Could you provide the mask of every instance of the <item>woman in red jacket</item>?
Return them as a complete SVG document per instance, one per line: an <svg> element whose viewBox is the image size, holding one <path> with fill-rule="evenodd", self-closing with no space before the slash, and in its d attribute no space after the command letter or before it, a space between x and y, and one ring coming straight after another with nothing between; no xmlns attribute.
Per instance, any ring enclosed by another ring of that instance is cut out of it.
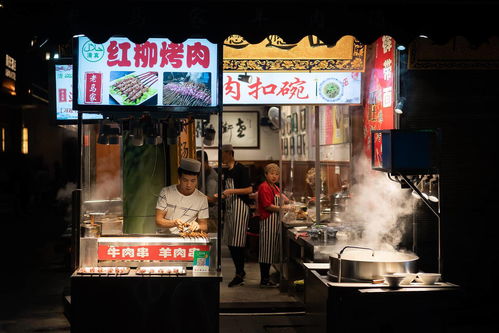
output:
<svg viewBox="0 0 499 333"><path fill-rule="evenodd" d="M279 262L280 245L279 238L280 227L279 212L281 208L279 203L280 197L280 190L276 183L279 181L279 166L273 162L265 166L264 171L266 180L259 185L258 192L258 210L260 218L259 229L259 259L261 278L260 287L277 287L277 284L270 280L270 268L271 264ZM282 196L285 202L289 201L283 194ZM283 206L282 209L289 209L289 206Z"/></svg>

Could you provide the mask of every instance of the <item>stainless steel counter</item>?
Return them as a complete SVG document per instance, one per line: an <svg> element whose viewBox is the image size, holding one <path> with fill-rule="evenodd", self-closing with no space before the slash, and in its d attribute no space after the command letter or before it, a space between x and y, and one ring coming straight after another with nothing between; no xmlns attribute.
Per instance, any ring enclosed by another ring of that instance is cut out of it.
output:
<svg viewBox="0 0 499 333"><path fill-rule="evenodd" d="M300 236L300 231L295 228L291 228L286 230L286 238L290 241L303 248L300 259L304 262L329 262L329 255L325 255L329 251L333 251L337 247L344 243L342 241L338 241L338 239L333 237L328 237L325 241L323 238L319 238L315 239L309 236Z"/></svg>
<svg viewBox="0 0 499 333"><path fill-rule="evenodd" d="M462 291L460 287L451 283L438 283L434 285L413 285L393 290L386 285L378 285L370 283L338 283L330 282L322 272L326 269L325 264L304 264L306 270L305 283L305 304L307 316L307 322L313 331L322 332L393 332L401 330L405 332L449 332L456 319L454 314L460 312L464 304Z"/></svg>

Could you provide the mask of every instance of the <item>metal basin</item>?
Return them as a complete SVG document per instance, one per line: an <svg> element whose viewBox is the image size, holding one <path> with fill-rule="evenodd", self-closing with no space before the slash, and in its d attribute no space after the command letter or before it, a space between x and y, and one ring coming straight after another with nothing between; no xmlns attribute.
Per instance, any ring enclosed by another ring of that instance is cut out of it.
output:
<svg viewBox="0 0 499 333"><path fill-rule="evenodd" d="M374 251L374 256L372 251L357 249L353 249L344 253L340 257L337 253L329 256L330 264L330 269L328 273L329 279L333 281L346 282L360 282L371 281L377 279L382 279L383 274L398 272L408 272L412 273L416 272L416 267L418 256L412 254L388 251Z"/></svg>

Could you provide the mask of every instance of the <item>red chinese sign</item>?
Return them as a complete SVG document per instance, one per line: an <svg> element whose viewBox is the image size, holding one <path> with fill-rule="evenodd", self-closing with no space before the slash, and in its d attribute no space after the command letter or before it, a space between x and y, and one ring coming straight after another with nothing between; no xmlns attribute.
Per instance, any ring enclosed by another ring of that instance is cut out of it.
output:
<svg viewBox="0 0 499 333"><path fill-rule="evenodd" d="M205 39L187 39L180 43L176 43L164 38L150 38L143 43L137 44L124 37L112 37L103 43L96 43L85 36L77 36L75 42L77 54L75 54L77 84L75 88L76 109L80 111L107 111L107 107L111 106L117 111L124 108L148 111L163 111L171 107L207 107L213 110L196 109L191 111L204 113L212 111L218 111L222 101L219 97L220 84L218 75L220 58L217 45Z"/></svg>
<svg viewBox="0 0 499 333"><path fill-rule="evenodd" d="M364 125L364 146L367 157L371 160L371 131L375 130L394 129L394 99L395 93L394 89L395 61L395 41L389 36L381 36L375 43L374 51L375 51L374 63L370 73L367 77L368 81L366 85L367 89L365 96ZM381 137L378 133L374 139L374 166L380 166L382 153L381 148Z"/></svg>
<svg viewBox="0 0 499 333"><path fill-rule="evenodd" d="M85 104L102 104L102 73L92 72L86 72L84 82L85 80Z"/></svg>
<svg viewBox="0 0 499 333"><path fill-rule="evenodd" d="M186 245L176 246L154 245L126 246L98 245L98 260L103 261L114 261L118 260L123 261L151 260L160 261L192 261L194 258L194 251L209 251L211 245Z"/></svg>
<svg viewBox="0 0 499 333"><path fill-rule="evenodd" d="M243 73L228 72L224 74L223 88L225 104L347 104L361 104L361 74L356 72L313 73L273 73L269 72Z"/></svg>
<svg viewBox="0 0 499 333"><path fill-rule="evenodd" d="M208 68L210 64L210 50L206 45L196 42L192 45L188 45L172 43L162 42L160 43L148 41L142 44L134 44L133 48L131 42L120 42L116 40L112 40L107 47L107 65L110 67L128 67L132 66L132 59L134 68L143 67L154 68L159 64L160 69L169 65L174 68L180 68L185 65L188 69L198 64L204 68Z"/></svg>

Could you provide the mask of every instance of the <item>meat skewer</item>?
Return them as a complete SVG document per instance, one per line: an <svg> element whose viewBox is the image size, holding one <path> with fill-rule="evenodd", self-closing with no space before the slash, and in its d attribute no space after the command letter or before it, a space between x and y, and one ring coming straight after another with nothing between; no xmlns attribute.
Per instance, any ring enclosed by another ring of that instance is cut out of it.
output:
<svg viewBox="0 0 499 333"><path fill-rule="evenodd" d="M142 74L126 78L116 83L112 86L119 94L123 96L123 101L131 102L135 102L141 98L144 94L158 79L157 73L153 72L147 72Z"/></svg>
<svg viewBox="0 0 499 333"><path fill-rule="evenodd" d="M155 78L151 81L148 81L148 83L143 85L142 87L139 86L136 90L131 92L128 96L129 96L126 100L131 101L129 102L134 102L142 97L142 96L153 84L157 82L157 80L159 79Z"/></svg>

